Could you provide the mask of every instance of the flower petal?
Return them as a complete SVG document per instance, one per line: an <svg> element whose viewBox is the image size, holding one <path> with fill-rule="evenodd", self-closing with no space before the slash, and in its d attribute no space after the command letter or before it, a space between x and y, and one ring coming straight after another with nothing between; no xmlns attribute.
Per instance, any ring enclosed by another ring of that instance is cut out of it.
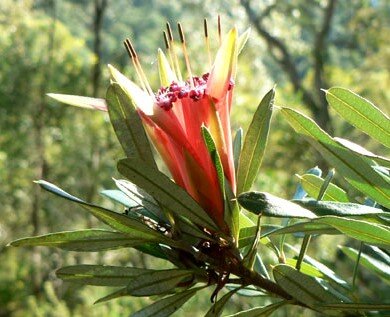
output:
<svg viewBox="0 0 390 317"><path fill-rule="evenodd" d="M247 41L249 37L251 32L251 28L248 28L245 32L238 37L237 44L237 55L239 55L245 46Z"/></svg>
<svg viewBox="0 0 390 317"><path fill-rule="evenodd" d="M147 115L153 115L154 111L154 102L153 98L125 76L116 69L116 68L109 64L108 66L112 80L118 83L125 92L126 92L133 102L135 106Z"/></svg>
<svg viewBox="0 0 390 317"><path fill-rule="evenodd" d="M83 108L92 109L103 111L107 111L107 105L105 99L80 96L74 95L60 94L52 93L48 93L47 96L61 102L66 104Z"/></svg>
<svg viewBox="0 0 390 317"><path fill-rule="evenodd" d="M226 93L228 89L230 80L235 73L236 66L237 60L237 51L236 47L237 37L237 32L236 28L229 31L217 53L214 64L209 77L207 87L207 93L212 97L218 100L222 98Z"/></svg>
<svg viewBox="0 0 390 317"><path fill-rule="evenodd" d="M161 49L158 49L158 63L159 73L161 85L165 87L169 86L172 82L177 80L177 79L169 64L169 63Z"/></svg>

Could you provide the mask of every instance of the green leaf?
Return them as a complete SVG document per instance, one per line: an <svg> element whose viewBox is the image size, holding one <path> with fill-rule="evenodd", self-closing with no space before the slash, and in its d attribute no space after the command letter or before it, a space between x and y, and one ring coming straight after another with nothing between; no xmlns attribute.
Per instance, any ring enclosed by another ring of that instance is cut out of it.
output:
<svg viewBox="0 0 390 317"><path fill-rule="evenodd" d="M359 263L369 270L375 273L380 276L383 280L390 284L390 266L387 264L367 254L362 252L360 256L360 258ZM348 247L343 246L339 246L340 249L351 259L352 259L355 263L358 258L359 251L355 249Z"/></svg>
<svg viewBox="0 0 390 317"><path fill-rule="evenodd" d="M322 309L349 311L347 310L354 311L375 311L390 310L390 304L383 304L377 303L379 304L365 303L336 303L334 304L320 304L319 307L324 308Z"/></svg>
<svg viewBox="0 0 390 317"><path fill-rule="evenodd" d="M206 126L202 126L201 129L202 134L204 141L209 153L210 153L211 158L217 173L218 178L221 191L223 194L225 189L224 174L223 168L220 157L217 150L215 143L211 134L209 130Z"/></svg>
<svg viewBox="0 0 390 317"><path fill-rule="evenodd" d="M260 168L264 154L267 142L274 100L275 91L273 87L264 97L260 103L254 115L245 137L238 165L237 178L237 193L239 194L249 190L253 184Z"/></svg>
<svg viewBox="0 0 390 317"><path fill-rule="evenodd" d="M256 225L255 224L249 217L245 215L243 211L240 211L239 218L240 230L244 228L252 227Z"/></svg>
<svg viewBox="0 0 390 317"><path fill-rule="evenodd" d="M226 317L264 317L271 316L276 310L285 305L291 303L291 301L282 301L266 306L262 307L258 307L243 311L240 312Z"/></svg>
<svg viewBox="0 0 390 317"><path fill-rule="evenodd" d="M107 105L105 100L100 98L94 98L81 96L71 95L62 94L48 93L47 96L63 103L74 106L84 108L98 110L103 111L107 111Z"/></svg>
<svg viewBox="0 0 390 317"><path fill-rule="evenodd" d="M261 291L257 288L251 285L249 285L244 287L235 285L228 284L227 286L226 284L226 288L230 290L237 290L236 294L241 296L248 297L269 297L270 295L266 293Z"/></svg>
<svg viewBox="0 0 390 317"><path fill-rule="evenodd" d="M128 196L121 191L119 190L104 190L99 193L102 194L104 196L109 198L115 202L119 203L124 206L127 207L133 207L138 205L137 203L132 200L128 198Z"/></svg>
<svg viewBox="0 0 390 317"><path fill-rule="evenodd" d="M164 217L162 217L162 212L155 199L143 190L137 186L130 182L126 180L120 180L114 179L116 186L131 200L138 205L143 206L151 213L153 214L155 219L156 218L160 219Z"/></svg>
<svg viewBox="0 0 390 317"><path fill-rule="evenodd" d="M162 299L157 301L150 305L131 315L131 317L166 317L171 315L175 312L182 306L192 297L196 294L196 292L204 288L205 287L200 287L196 288L193 288Z"/></svg>
<svg viewBox="0 0 390 317"><path fill-rule="evenodd" d="M186 270L170 269L168 270L149 270L145 274L139 275L136 277L132 278L127 286L116 291L96 301L95 303L99 303L123 296L134 296L139 297L157 295L170 293L183 282L191 284L195 277L195 271Z"/></svg>
<svg viewBox="0 0 390 317"><path fill-rule="evenodd" d="M205 316L206 317L220 317L226 304L230 299L239 289L240 288L237 288L227 293L221 298L216 302L211 307Z"/></svg>
<svg viewBox="0 0 390 317"><path fill-rule="evenodd" d="M273 272L274 278L277 283L281 287L294 298L300 302L305 304L313 308L320 303L335 303L339 302L338 298L326 290L312 277L302 273L294 268L288 265L283 264L279 264L273 268Z"/></svg>
<svg viewBox="0 0 390 317"><path fill-rule="evenodd" d="M252 240L248 248L248 250L242 261L243 264L251 270L253 270L254 261L255 261L257 253L258 245L260 241L261 233L261 216L258 216L256 230Z"/></svg>
<svg viewBox="0 0 390 317"><path fill-rule="evenodd" d="M228 225L230 229L231 235L234 239L237 246L239 240L240 224L240 208L237 201L236 197L233 191L230 186L229 182L225 179L225 195L224 216L224 220Z"/></svg>
<svg viewBox="0 0 390 317"><path fill-rule="evenodd" d="M281 228L267 233L262 236L262 238L265 237L272 235L286 234L291 233L304 233L309 235L318 234L330 234L332 235L337 234L341 234L342 233L338 230L329 225L321 223L310 221L308 222L301 222Z"/></svg>
<svg viewBox="0 0 390 317"><path fill-rule="evenodd" d="M375 246L367 246L368 249L370 249L371 255L375 258L382 262L386 263L389 267L390 265L390 255L389 255L385 252L379 248Z"/></svg>
<svg viewBox="0 0 390 317"><path fill-rule="evenodd" d="M348 283L341 278L332 270L326 266L322 263L312 258L306 254L305 255L303 261L308 263L314 267L325 276L329 280L330 280L347 289L350 289ZM301 251L297 249L286 243L285 246L292 250L297 254Z"/></svg>
<svg viewBox="0 0 390 317"><path fill-rule="evenodd" d="M349 90L338 87L333 87L326 91L326 98L330 105L347 121L368 135L372 137L386 146L390 148L390 120L388 116L373 104L369 101L356 94Z"/></svg>
<svg viewBox="0 0 390 317"><path fill-rule="evenodd" d="M337 143L346 148L356 153L364 156L370 159L372 159L387 167L390 167L390 159L387 158L382 156L377 155L371 152L359 145L349 140L337 137L334 137L334 139Z"/></svg>
<svg viewBox="0 0 390 317"><path fill-rule="evenodd" d="M332 226L346 235L350 237L366 243L375 245L380 246L389 247L390 243L390 231L387 227L380 225L364 221L359 220L342 218L333 216L328 216L322 217L313 221L318 222Z"/></svg>
<svg viewBox="0 0 390 317"><path fill-rule="evenodd" d="M185 217L197 224L214 229L218 229L218 228L205 211L198 205L186 191L172 181L165 175L139 159L133 158L126 158L128 159L123 159L118 162L118 169L120 173L126 177L132 182L147 192L156 199L157 199L159 203L179 216Z"/></svg>
<svg viewBox="0 0 390 317"><path fill-rule="evenodd" d="M167 243L172 241L166 237L137 220L130 218L126 216L92 204L90 204L64 191L58 187L46 181L41 180L36 182L44 189L61 197L77 203L87 210L98 219L112 228L125 233L135 239L150 241L162 241Z"/></svg>
<svg viewBox="0 0 390 317"><path fill-rule="evenodd" d="M300 180L302 186L309 196L314 197L312 198L317 198L320 190L324 181L322 178L312 174L305 174L301 176L300 175L296 175ZM322 200L329 201L349 202L348 196L345 191L334 184L330 183Z"/></svg>
<svg viewBox="0 0 390 317"><path fill-rule="evenodd" d="M91 265L75 265L73 266L68 266L60 268L56 272L56 276L63 280L86 285L105 286L126 286L131 280L139 275L147 273L153 270L150 270L139 268L115 266Z"/></svg>
<svg viewBox="0 0 390 317"><path fill-rule="evenodd" d="M315 267L310 264L303 262L300 267L300 272L302 273L313 277L324 278L324 275ZM293 267L296 267L297 260L292 258L287 258L285 263Z"/></svg>
<svg viewBox="0 0 390 317"><path fill-rule="evenodd" d="M281 111L292 127L299 133L304 135L308 140L328 161L330 165L334 166L343 177L354 187L375 200L383 206L390 207L390 187L388 182L373 169L365 158L340 145L330 136L324 131L311 119L292 109L282 107Z"/></svg>
<svg viewBox="0 0 390 317"><path fill-rule="evenodd" d="M256 234L257 226L253 226L251 227L246 227L241 229L240 232L239 244L239 248L242 248L248 246L253 240ZM273 231L282 227L278 225L263 224L261 227L262 236Z"/></svg>
<svg viewBox="0 0 390 317"><path fill-rule="evenodd" d="M380 215L386 213L381 209L372 207L364 205L352 203L348 203L328 201L319 201L312 199L304 199L302 200L293 200L293 202L311 211L318 216L338 216L342 217L349 216L365 216Z"/></svg>
<svg viewBox="0 0 390 317"><path fill-rule="evenodd" d="M127 157L137 157L143 160L153 167L156 167L152 151L140 118L135 107L134 106L132 100L123 90L120 85L116 83L112 83L108 88L106 96L110 119L118 139Z"/></svg>
<svg viewBox="0 0 390 317"><path fill-rule="evenodd" d="M258 215L261 214L265 216L287 218L291 217L296 218L316 218L316 215L309 210L303 208L297 204L281 198L272 195L268 193L251 191L243 193L238 196L238 201L242 207Z"/></svg>
<svg viewBox="0 0 390 317"><path fill-rule="evenodd" d="M81 251L86 252L110 250L114 249L138 246L146 242L145 240L140 239L136 239L132 236L118 232L96 229L86 229L88 230L67 231L54 233L33 237L24 238L16 240L10 243L11 246L19 247L22 246L44 246L55 247L70 251Z"/></svg>
<svg viewBox="0 0 390 317"><path fill-rule="evenodd" d="M241 128L239 128L236 132L233 142L233 153L235 170L237 171L238 169L238 165L239 159L241 152L242 147L243 129Z"/></svg>

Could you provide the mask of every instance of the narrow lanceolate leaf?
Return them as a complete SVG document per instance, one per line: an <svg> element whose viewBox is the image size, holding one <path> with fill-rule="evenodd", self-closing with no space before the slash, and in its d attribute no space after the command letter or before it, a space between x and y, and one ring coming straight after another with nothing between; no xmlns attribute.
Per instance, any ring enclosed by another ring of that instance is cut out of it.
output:
<svg viewBox="0 0 390 317"><path fill-rule="evenodd" d="M304 199L302 200L294 200L295 203L311 211L319 217L322 216L341 216L339 217L348 216L368 216L385 214L385 212L381 209L359 204L351 203L347 203L327 201L319 201L312 199Z"/></svg>
<svg viewBox="0 0 390 317"><path fill-rule="evenodd" d="M312 221L318 222L332 226L346 235L350 237L361 241L370 244L389 248L390 244L390 231L388 227L364 221L347 218L343 218L332 216L325 216Z"/></svg>
<svg viewBox="0 0 390 317"><path fill-rule="evenodd" d="M196 294L196 292L204 288L205 287L199 287L197 288L193 288L162 299L157 301L150 305L135 313L130 316L133 317L166 317L171 315L175 312L182 306L192 297Z"/></svg>
<svg viewBox="0 0 390 317"><path fill-rule="evenodd" d="M291 303L291 301L282 301L266 306L262 307L258 307L247 310L232 315L226 316L229 317L264 317L271 316L276 310L285 305Z"/></svg>
<svg viewBox="0 0 390 317"><path fill-rule="evenodd" d="M293 196L293 199L302 199L306 197L308 193L305 191L301 184L300 183L297 187L295 192ZM305 174L314 175L320 177L321 177L323 171L316 166L315 167L310 169L305 172ZM317 194L316 198L318 196ZM299 177L298 174L297 176Z"/></svg>
<svg viewBox="0 0 390 317"><path fill-rule="evenodd" d="M292 267L288 265L282 264L278 264L273 269L273 273L275 281L288 293L294 298L300 302L305 304L313 308L320 303L337 303L339 302L338 298L326 290L312 277L304 274Z"/></svg>
<svg viewBox="0 0 390 317"><path fill-rule="evenodd" d="M46 95L56 100L66 104L78 107L97 110L103 111L107 111L107 105L105 100L100 98L94 98L81 96L71 95L61 94L49 93Z"/></svg>
<svg viewBox="0 0 390 317"><path fill-rule="evenodd" d="M340 277L332 270L326 266L322 263L312 258L306 254L305 255L303 261L306 262L310 264L323 274L327 279L332 281L345 288L348 289L350 288L349 284ZM285 246L292 250L297 254L299 254L300 250L295 248L290 245L286 243Z"/></svg>
<svg viewBox="0 0 390 317"><path fill-rule="evenodd" d="M106 96L111 124L112 124L118 139L127 157L137 157L143 160L152 166L156 166L151 148L141 121L136 109L133 104L132 100L123 90L120 85L116 83L112 83L108 89Z"/></svg>
<svg viewBox="0 0 390 317"><path fill-rule="evenodd" d="M157 199L160 204L180 216L186 217L193 222L202 226L217 229L216 225L207 214L192 198L186 191L172 181L165 175L139 159L131 158L119 160L118 167L119 172L126 177L132 182L144 190Z"/></svg>
<svg viewBox="0 0 390 317"><path fill-rule="evenodd" d="M262 237L266 237L272 235L286 234L295 233L315 234L327 234L332 235L337 234L341 234L340 231L327 224L312 221L307 222L302 222L291 225L265 233Z"/></svg>
<svg viewBox="0 0 390 317"><path fill-rule="evenodd" d="M233 142L233 153L235 170L237 171L238 169L238 165L239 159L241 152L242 147L243 129L241 128L239 128L236 132Z"/></svg>
<svg viewBox="0 0 390 317"><path fill-rule="evenodd" d="M377 155L369 151L363 147L349 140L337 137L334 137L334 140L339 144L346 148L347 148L356 153L362 155L366 157L374 160L384 166L389 167L390 167L390 159L387 158L382 156Z"/></svg>
<svg viewBox="0 0 390 317"><path fill-rule="evenodd" d="M282 108L281 112L285 117L289 123L298 133L303 134L314 147L323 154L324 158L333 166L337 168L337 170L350 184L382 205L390 208L390 186L388 182L372 168L366 158L340 145L330 136L324 131L311 119L292 109L286 108Z"/></svg>
<svg viewBox="0 0 390 317"><path fill-rule="evenodd" d="M240 233L239 248L242 248L248 246L253 240L256 234L257 228L257 226L253 226L251 227L241 228ZM264 235L268 233L277 229L281 228L282 227L278 225L262 224L261 229L262 235Z"/></svg>
<svg viewBox="0 0 390 317"><path fill-rule="evenodd" d="M239 289L240 288L237 288L231 291L226 294L216 302L211 307L205 316L206 317L220 317L222 313L225 306L230 299Z"/></svg>
<svg viewBox="0 0 390 317"><path fill-rule="evenodd" d="M72 266L68 266L60 268L56 272L56 276L64 280L86 285L105 286L127 286L130 280L142 274L145 274L154 270L150 270L139 268L115 266L93 265L76 265Z"/></svg>
<svg viewBox="0 0 390 317"><path fill-rule="evenodd" d="M237 188L237 192L238 194L249 190L253 184L260 168L264 154L267 142L274 100L275 90L271 89L264 97L260 103L254 115L245 137L241 154L239 159L237 177L238 177Z"/></svg>
<svg viewBox="0 0 390 317"><path fill-rule="evenodd" d="M67 199L80 205L98 219L116 230L123 232L137 240L154 241L161 241L168 242L171 240L137 220L130 218L126 216L101 207L86 202L64 191L58 187L46 181L41 180L37 182L42 188L63 198Z"/></svg>
<svg viewBox="0 0 390 317"><path fill-rule="evenodd" d="M377 259L365 253L361 253L360 256L359 263L366 268L380 276L382 279L388 283L390 283L390 267L387 263L380 261ZM343 246L339 246L340 249L351 259L355 262L357 261L359 252L358 250L348 247Z"/></svg>
<svg viewBox="0 0 390 317"><path fill-rule="evenodd" d="M213 163L217 173L218 178L221 191L222 192L224 193L225 186L224 181L224 172L221 160L216 147L215 143L211 134L209 130L206 126L202 126L201 129L202 135L206 146L210 154Z"/></svg>
<svg viewBox="0 0 390 317"><path fill-rule="evenodd" d="M324 275L315 267L310 264L303 262L300 267L300 272L302 273L313 277L324 278ZM297 260L292 258L288 258L285 263L291 266L292 267L296 267L297 261Z"/></svg>
<svg viewBox="0 0 390 317"><path fill-rule="evenodd" d="M127 293L132 296L148 296L162 294L170 292L182 282L191 282L195 277L195 271L185 270L171 269L169 270L164 270L152 272L148 272L147 274L139 276L135 278L128 284L127 289Z"/></svg>
<svg viewBox="0 0 390 317"><path fill-rule="evenodd" d="M70 251L80 251L87 252L109 250L136 246L141 245L146 242L145 240L137 239L131 236L118 232L96 229L86 229L88 230L67 231L54 233L33 237L19 239L10 243L10 245L18 247L23 246L44 246L55 247Z"/></svg>
<svg viewBox="0 0 390 317"><path fill-rule="evenodd" d="M104 190L99 193L102 194L104 196L109 198L115 202L116 202L126 207L133 207L138 205L138 204L129 198L128 197L128 196L121 191L119 190Z"/></svg>
<svg viewBox="0 0 390 317"><path fill-rule="evenodd" d="M170 294L176 288L180 286L180 283L185 282L189 284L183 285L188 287L194 279L194 271L184 270L172 269L170 270L149 270L144 274L132 278L127 286L105 296L96 301L95 304L107 301L116 298L124 296L149 296L166 294Z"/></svg>
<svg viewBox="0 0 390 317"><path fill-rule="evenodd" d="M238 197L238 201L242 207L258 215L261 214L266 216L275 217L280 217L287 218L291 217L298 218L316 218L316 216L313 212L287 200L274 196L268 193L260 192L251 192L242 193Z"/></svg>
<svg viewBox="0 0 390 317"><path fill-rule="evenodd" d="M315 175L309 174L305 174L303 175L295 175L300 179L303 189L307 192L309 196L313 198L317 198L320 190L324 181L322 178ZM326 201L330 201L349 202L348 196L344 190L333 184L329 182L329 185L326 191L322 200Z"/></svg>
<svg viewBox="0 0 390 317"><path fill-rule="evenodd" d="M383 304L377 303L379 304L367 303L340 303L336 304L325 304L319 305L320 308L328 310L349 311L390 311L390 304Z"/></svg>
<svg viewBox="0 0 390 317"><path fill-rule="evenodd" d="M149 211L155 215L161 218L162 212L155 199L143 190L134 184L126 180L120 180L114 179L116 186L131 200L138 205L143 206Z"/></svg>
<svg viewBox="0 0 390 317"><path fill-rule="evenodd" d="M326 98L330 105L347 121L359 129L388 147L390 147L390 118L382 111L369 101L347 89L337 87L333 87L326 91Z"/></svg>
<svg viewBox="0 0 390 317"><path fill-rule="evenodd" d="M231 234L237 246L239 238L240 228L240 208L237 201L236 197L231 188L229 182L225 180L224 184L225 186L225 198L224 215L224 219L230 228Z"/></svg>

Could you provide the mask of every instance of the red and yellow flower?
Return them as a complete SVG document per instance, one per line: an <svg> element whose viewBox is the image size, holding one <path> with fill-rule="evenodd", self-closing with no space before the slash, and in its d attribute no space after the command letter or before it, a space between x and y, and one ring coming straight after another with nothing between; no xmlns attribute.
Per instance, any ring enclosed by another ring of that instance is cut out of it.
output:
<svg viewBox="0 0 390 317"><path fill-rule="evenodd" d="M227 224L224 219L224 188L221 188L217 172L202 135L202 126L207 127L213 137L223 168L224 176L234 193L236 186L230 123L230 113L234 88L234 81L237 57L237 29L230 30L221 43L216 55L215 60L209 71L200 76L193 76L190 65L183 32L179 23L179 30L189 79L183 80L179 69L175 52L172 34L170 28L165 36L166 44L169 55L169 62L162 50L158 50L158 60L161 86L154 94L141 67L137 56L130 42L126 39L125 44L132 59L141 84L139 87L109 64L109 68L112 80L118 83L131 99L141 118L146 132L169 170L175 182L187 191L207 212L223 231L228 232ZM101 99L98 108L102 110Z"/></svg>

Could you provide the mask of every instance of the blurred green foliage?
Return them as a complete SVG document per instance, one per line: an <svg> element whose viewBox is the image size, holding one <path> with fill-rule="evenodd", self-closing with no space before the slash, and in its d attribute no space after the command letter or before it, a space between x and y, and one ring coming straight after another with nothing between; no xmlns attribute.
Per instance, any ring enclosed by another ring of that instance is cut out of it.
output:
<svg viewBox="0 0 390 317"><path fill-rule="evenodd" d="M109 253L84 256L70 252L45 249L27 250L7 248L6 244L11 240L36 233L91 227L96 223L81 210L37 190L32 180L42 177L73 191L87 200L108 204L98 194L101 189L113 187L111 177L116 176L115 161L123 155L106 116L97 113L61 106L45 97L45 93L54 92L85 95L91 94L92 67L98 57L93 54L93 37L94 1L51 0L1 0L0 5L0 200L1 204L0 231L0 316L121 316L140 308L145 300L133 301L126 298L92 307L93 300L109 292L105 289L87 288L83 289L62 282L55 277L54 270L61 266L80 263L127 264L152 267L164 265L134 251ZM125 37L130 37L135 45L153 87L158 87L156 49L163 46L162 30L166 21L183 23L189 45L192 65L200 74L208 68L203 37L202 17L209 18L212 39L216 38L216 15L221 13L224 30L236 24L241 33L250 25L238 1L213 1L109 0L103 19L100 65L102 72L98 96L104 97L108 81L105 64L112 63L125 71L132 78L136 78L121 43ZM341 85L351 89L373 101L385 111L390 98L389 90L390 47L388 43L390 6L387 1L358 0L353 2L339 1L331 29L326 57L325 75L330 86ZM276 104L294 107L306 111L300 95L293 92L293 86L271 55L266 43L252 30L251 38L240 57L232 122L233 128L247 127L261 97L276 83L277 87ZM315 152L289 128L277 114L273 119L266 157L256 184L257 188L289 198L293 194L297 181L293 174L303 172L316 164ZM313 43L313 32L325 1L275 1L277 8L266 20L267 29L285 42L298 66L303 81L310 86L313 76L310 53ZM344 136L380 154L382 148L344 123L334 120L335 135ZM309 254L329 262L342 255L329 246L339 243L334 237L314 242ZM197 316L205 313L209 298L194 298L179 314ZM253 300L234 301L231 312L250 307ZM346 259L337 269L338 273L349 277L351 264ZM379 282L373 276L362 272L360 276L368 286ZM38 210L38 215L34 223L33 212ZM384 287L378 284L378 295ZM263 10L263 4L259 4L259 11Z"/></svg>

